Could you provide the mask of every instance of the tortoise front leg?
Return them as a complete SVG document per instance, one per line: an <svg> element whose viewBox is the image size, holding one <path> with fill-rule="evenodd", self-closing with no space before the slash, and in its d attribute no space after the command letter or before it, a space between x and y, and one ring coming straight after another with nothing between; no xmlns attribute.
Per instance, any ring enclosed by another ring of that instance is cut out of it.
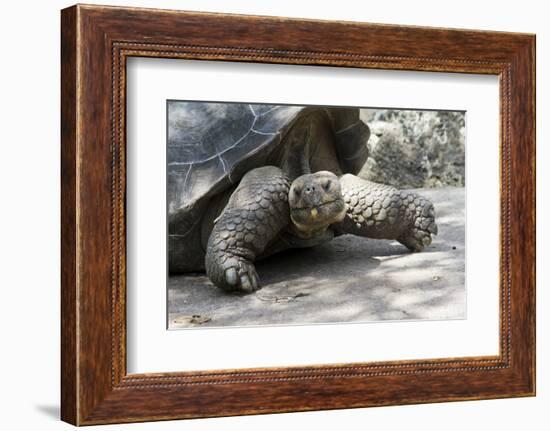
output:
<svg viewBox="0 0 550 431"><path fill-rule="evenodd" d="M216 286L228 291L240 291L251 292L259 288L259 279L253 263L271 241L276 238L289 222L289 212L288 199L289 181L280 168L270 166L253 169L247 173L231 196L221 215L216 219L208 241L205 262L207 275Z"/></svg>
<svg viewBox="0 0 550 431"><path fill-rule="evenodd" d="M432 241L431 234L437 234L433 204L427 199L414 192L397 190L393 187L368 181L347 173L340 178L342 193L347 206L346 215L343 221L334 226L339 232L380 239L395 239L412 251L420 251Z"/></svg>

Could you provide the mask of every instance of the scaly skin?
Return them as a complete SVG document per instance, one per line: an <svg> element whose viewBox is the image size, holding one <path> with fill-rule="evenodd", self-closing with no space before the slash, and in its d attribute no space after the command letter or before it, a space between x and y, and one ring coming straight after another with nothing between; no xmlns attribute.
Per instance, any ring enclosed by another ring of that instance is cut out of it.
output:
<svg viewBox="0 0 550 431"><path fill-rule="evenodd" d="M207 275L215 285L227 291L238 291L251 292L259 288L259 279L253 263L264 251L267 245L273 241L287 226L290 219L288 201L289 181L280 168L270 166L253 169L243 177L238 187L233 193L224 210L216 220L208 241L205 263Z"/></svg>
<svg viewBox="0 0 550 431"><path fill-rule="evenodd" d="M431 242L431 234L437 234L437 226L435 222L435 213L432 203L428 200L413 192L397 190L393 187L364 180L354 175L346 174L340 178L342 192L347 208L346 215L343 221L334 227L339 232L380 239L395 239L412 251L420 251Z"/></svg>
<svg viewBox="0 0 550 431"><path fill-rule="evenodd" d="M254 264L257 259L287 248L312 246L330 240L334 232L381 239L396 239L412 251L420 251L431 242L431 234L437 234L434 209L430 201L413 192L401 191L392 187L367 181L350 174L343 175L339 179L333 174L321 172L300 177L292 183L292 192L289 180L281 169L271 166L253 169L244 176L238 187L233 193L223 211L215 221L208 241L205 262L207 275L215 285L227 291L253 292L259 288L259 280ZM343 206L332 204L339 196ZM314 207L318 209L312 219L309 214ZM311 234L307 229L308 225L313 229ZM290 218L290 209L295 212Z"/></svg>

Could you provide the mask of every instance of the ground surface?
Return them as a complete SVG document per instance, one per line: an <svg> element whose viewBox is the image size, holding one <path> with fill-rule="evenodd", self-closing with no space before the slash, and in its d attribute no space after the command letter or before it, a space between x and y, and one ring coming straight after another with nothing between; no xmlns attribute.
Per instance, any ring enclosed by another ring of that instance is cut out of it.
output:
<svg viewBox="0 0 550 431"><path fill-rule="evenodd" d="M410 253L405 247L394 241L373 240L347 235L337 238L331 242L313 249L293 250L277 255L258 263L257 268L263 288L250 295L228 294L214 287L204 274L190 274L169 278L169 329L200 327L265 325L417 319L459 319L465 317L466 298L465 287L465 200L464 188L444 188L418 190L434 203L439 231L432 244L420 253Z"/></svg>

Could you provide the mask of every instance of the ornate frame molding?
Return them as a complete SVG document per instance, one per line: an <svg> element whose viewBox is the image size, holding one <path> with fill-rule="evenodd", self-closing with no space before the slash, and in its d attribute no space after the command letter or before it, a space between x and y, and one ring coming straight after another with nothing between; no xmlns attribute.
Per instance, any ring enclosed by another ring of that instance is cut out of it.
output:
<svg viewBox="0 0 550 431"><path fill-rule="evenodd" d="M89 424L337 408L534 395L535 329L534 257L535 253L534 35L314 21L78 5L62 11L62 409L62 419L74 424ZM126 330L125 193L126 59L131 56L294 64L494 74L500 76L501 134L501 209L500 352L498 356L278 368L126 375ZM258 36L250 30L259 25L277 30L286 37L278 39L267 33ZM340 33L340 40L321 37L312 42L307 35ZM242 395L255 390L254 401ZM220 29L207 34L202 27ZM354 45L355 50L342 49Z"/></svg>

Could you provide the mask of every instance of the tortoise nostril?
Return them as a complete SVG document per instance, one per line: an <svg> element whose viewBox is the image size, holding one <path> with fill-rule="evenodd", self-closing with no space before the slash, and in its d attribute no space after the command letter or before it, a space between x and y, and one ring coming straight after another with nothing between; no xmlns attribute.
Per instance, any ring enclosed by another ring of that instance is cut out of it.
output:
<svg viewBox="0 0 550 431"><path fill-rule="evenodd" d="M305 191L308 193L314 192L315 190L315 186L306 186Z"/></svg>

